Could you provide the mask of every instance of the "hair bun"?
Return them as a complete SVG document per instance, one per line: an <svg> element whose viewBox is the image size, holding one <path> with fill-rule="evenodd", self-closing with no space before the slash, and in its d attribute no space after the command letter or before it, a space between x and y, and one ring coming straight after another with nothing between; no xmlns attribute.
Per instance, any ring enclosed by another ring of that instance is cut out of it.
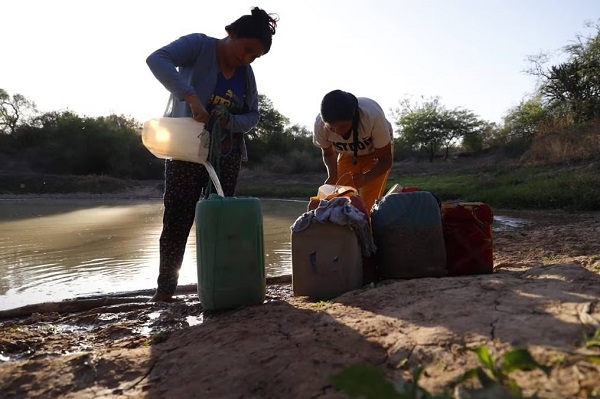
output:
<svg viewBox="0 0 600 399"><path fill-rule="evenodd" d="M252 16L255 18L260 18L261 21L268 25L271 35L275 35L276 32L277 22L279 20L279 16L276 14L268 14L263 10L255 6L251 11Z"/></svg>

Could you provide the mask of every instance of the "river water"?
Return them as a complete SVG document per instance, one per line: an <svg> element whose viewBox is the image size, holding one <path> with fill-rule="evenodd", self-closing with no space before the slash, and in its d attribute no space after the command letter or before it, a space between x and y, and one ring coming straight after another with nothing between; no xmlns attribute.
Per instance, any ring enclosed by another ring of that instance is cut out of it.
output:
<svg viewBox="0 0 600 399"><path fill-rule="evenodd" d="M158 245L162 224L162 201L156 200L150 201L59 199L0 200L0 311L30 304L93 295L155 288L158 271ZM275 276L291 273L290 225L306 210L307 201L271 200L262 199L262 204L266 276ZM180 285L197 283L195 228L192 227L179 279ZM494 229L520 228L526 221L496 215Z"/></svg>
<svg viewBox="0 0 600 399"><path fill-rule="evenodd" d="M54 199L50 200L35 199L19 201L11 200L0 201L0 311L29 304L92 295L155 288L158 271L158 245L162 224L162 204L161 200L140 202L130 201L102 201ZM306 201L262 200L266 276L274 276L291 273L290 225L306 210ZM192 227L179 279L179 284L191 284L197 282L195 227Z"/></svg>

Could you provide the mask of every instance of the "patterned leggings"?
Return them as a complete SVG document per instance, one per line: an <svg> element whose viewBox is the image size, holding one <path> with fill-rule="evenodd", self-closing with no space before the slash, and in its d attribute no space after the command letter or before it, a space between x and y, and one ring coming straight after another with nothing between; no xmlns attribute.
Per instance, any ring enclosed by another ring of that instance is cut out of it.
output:
<svg viewBox="0 0 600 399"><path fill-rule="evenodd" d="M210 179L207 171L203 165L188 162L166 160L165 165L165 181L163 227L159 242L160 250L160 257L157 293L172 296L175 292L189 234L194 221L196 204L204 193ZM219 178L225 196L234 196L241 163L241 151L236 148L227 155L220 158L219 169Z"/></svg>

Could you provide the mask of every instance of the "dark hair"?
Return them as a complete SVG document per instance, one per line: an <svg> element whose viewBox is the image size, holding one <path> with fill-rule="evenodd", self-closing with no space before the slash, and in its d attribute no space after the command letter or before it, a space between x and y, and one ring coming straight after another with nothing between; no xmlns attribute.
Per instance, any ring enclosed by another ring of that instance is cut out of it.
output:
<svg viewBox="0 0 600 399"><path fill-rule="evenodd" d="M321 103L321 119L325 122L332 123L344 120L352 120L353 154L353 164L357 164L358 138L358 128L360 121L360 114L358 106L358 99L351 93L340 90L333 90L324 96Z"/></svg>
<svg viewBox="0 0 600 399"><path fill-rule="evenodd" d="M324 122L332 123L343 120L352 120L358 107L358 100L353 94L340 90L333 90L324 96L321 103L321 117Z"/></svg>
<svg viewBox="0 0 600 399"><path fill-rule="evenodd" d="M276 28L279 17L275 14L268 14L263 10L257 7L253 7L250 15L245 15L239 18L234 22L226 26L225 29L228 33L233 33L240 38L251 38L258 39L263 45L265 50L264 54L269 52L272 42L272 37L276 32Z"/></svg>

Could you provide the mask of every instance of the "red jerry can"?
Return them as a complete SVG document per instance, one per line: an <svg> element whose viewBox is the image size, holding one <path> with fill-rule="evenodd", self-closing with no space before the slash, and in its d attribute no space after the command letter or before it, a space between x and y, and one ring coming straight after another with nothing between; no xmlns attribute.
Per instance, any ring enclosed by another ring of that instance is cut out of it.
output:
<svg viewBox="0 0 600 399"><path fill-rule="evenodd" d="M481 202L455 202L442 203L442 223L446 252L448 276L483 274L493 273L493 243L492 234L493 212L489 205Z"/></svg>

